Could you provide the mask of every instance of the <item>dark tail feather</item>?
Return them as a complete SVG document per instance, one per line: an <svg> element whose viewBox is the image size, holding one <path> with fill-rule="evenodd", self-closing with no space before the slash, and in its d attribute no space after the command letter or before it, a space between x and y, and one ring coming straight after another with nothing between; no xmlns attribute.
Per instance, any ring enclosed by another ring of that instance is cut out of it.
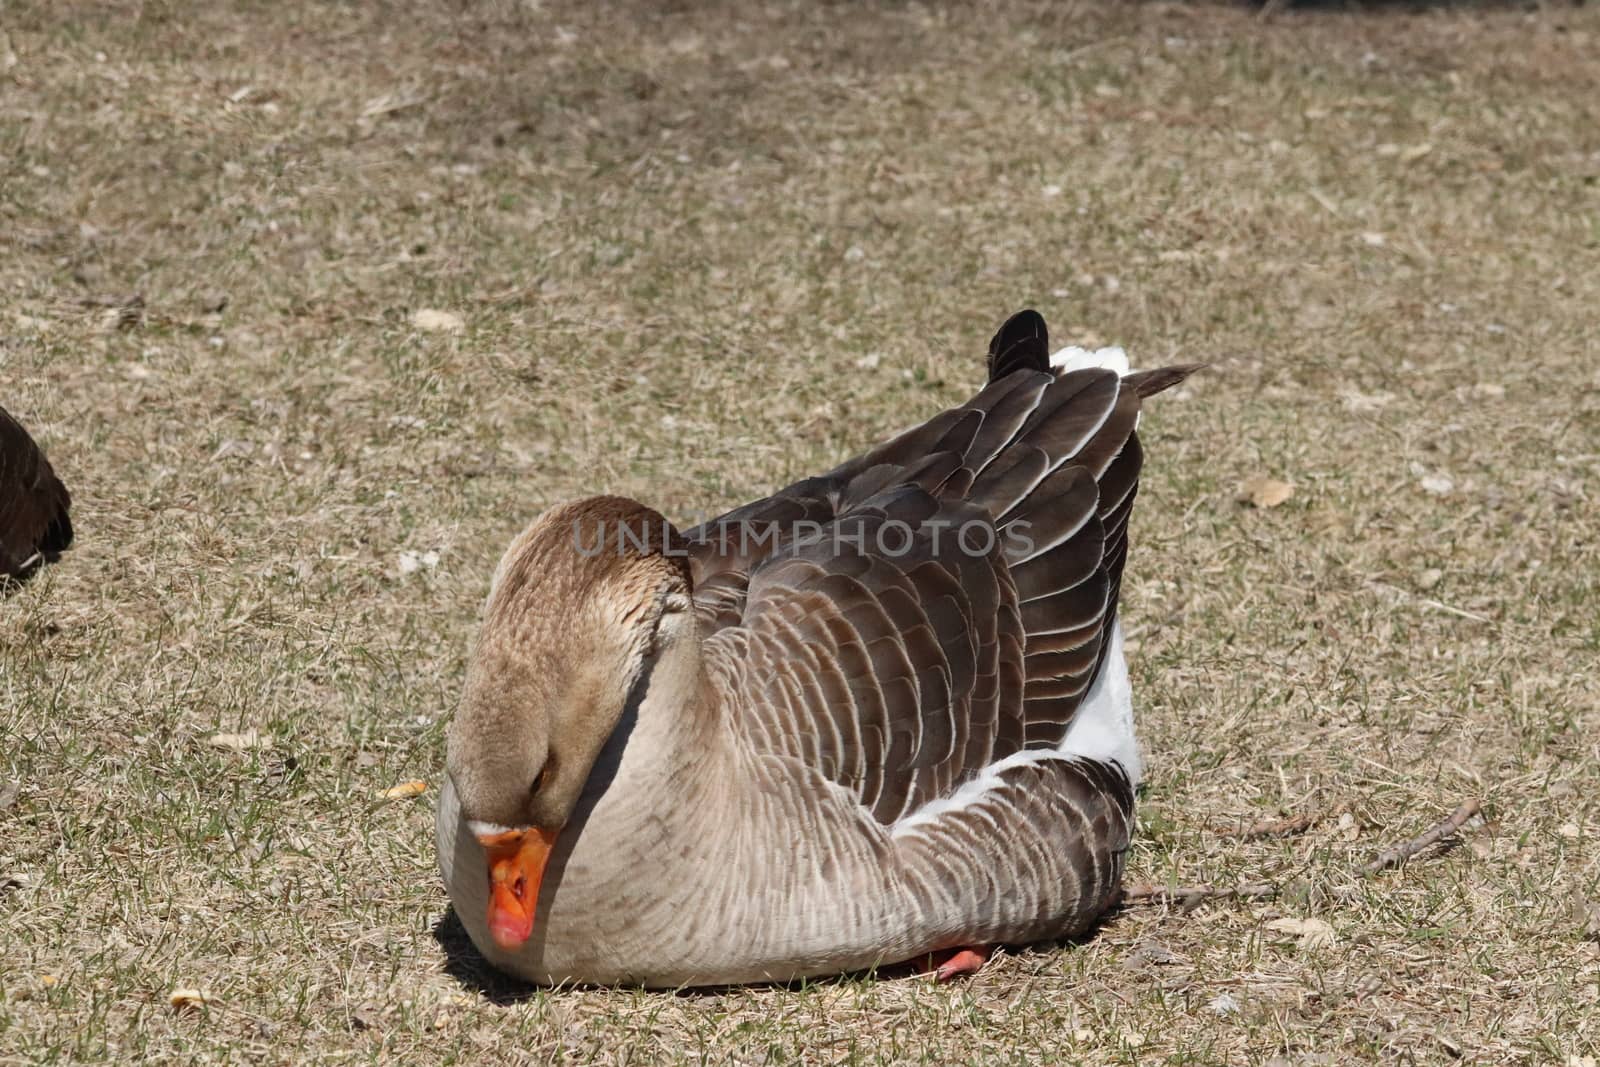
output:
<svg viewBox="0 0 1600 1067"><path fill-rule="evenodd" d="M1193 373L1206 367L1207 363L1170 366L1128 374L1123 380L1125 386L1131 388L1142 398L1147 398L1181 383Z"/></svg>
<svg viewBox="0 0 1600 1067"><path fill-rule="evenodd" d="M996 381L1017 370L1049 371L1049 353L1047 327L1041 315L1032 309L1026 309L1015 314L1006 321L991 340L988 357L989 381Z"/></svg>

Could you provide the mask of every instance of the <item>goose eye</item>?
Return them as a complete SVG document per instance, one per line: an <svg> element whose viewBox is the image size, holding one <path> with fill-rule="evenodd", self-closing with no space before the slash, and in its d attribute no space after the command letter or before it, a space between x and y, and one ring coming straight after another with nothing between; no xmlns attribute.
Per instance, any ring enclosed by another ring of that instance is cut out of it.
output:
<svg viewBox="0 0 1600 1067"><path fill-rule="evenodd" d="M679 594L673 593L662 596L659 601L659 608L655 621L655 630L658 635L664 630L669 630L678 625L683 617L691 608L690 599Z"/></svg>
<svg viewBox="0 0 1600 1067"><path fill-rule="evenodd" d="M667 637L681 624L683 617L691 608L690 599L679 593L662 593L658 599L658 608L646 647L648 655L655 655L660 651L663 640Z"/></svg>
<svg viewBox="0 0 1600 1067"><path fill-rule="evenodd" d="M547 762L536 777L529 788L529 792L530 796L537 795L549 780L552 770L552 763Z"/></svg>

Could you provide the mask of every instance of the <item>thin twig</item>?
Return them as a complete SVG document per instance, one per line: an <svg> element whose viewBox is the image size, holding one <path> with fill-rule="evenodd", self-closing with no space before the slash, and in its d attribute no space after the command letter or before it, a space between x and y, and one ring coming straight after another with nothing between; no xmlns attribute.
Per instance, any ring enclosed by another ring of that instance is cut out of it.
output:
<svg viewBox="0 0 1600 1067"><path fill-rule="evenodd" d="M1226 887L1171 887L1143 884L1127 887L1123 893L1123 902L1131 904L1153 904L1176 905L1185 910L1191 910L1206 900L1223 899L1274 899L1280 892L1280 887L1267 883Z"/></svg>
<svg viewBox="0 0 1600 1067"><path fill-rule="evenodd" d="M1241 829L1221 831L1224 833L1247 840L1270 837L1283 837L1294 836L1309 830L1320 820L1321 816L1315 813L1302 813L1285 818L1260 820Z"/></svg>
<svg viewBox="0 0 1600 1067"><path fill-rule="evenodd" d="M1457 608L1434 599L1418 598L1417 602L1425 607L1461 618L1486 623L1494 622L1490 617L1463 609Z"/></svg>
<svg viewBox="0 0 1600 1067"><path fill-rule="evenodd" d="M1297 836L1328 820L1342 816L1351 809L1349 801L1342 801L1332 807L1324 810L1305 812L1281 818L1261 819L1242 828L1234 827L1219 828L1216 832L1246 840Z"/></svg>
<svg viewBox="0 0 1600 1067"><path fill-rule="evenodd" d="M1416 604L1427 609L1437 611L1457 617L1493 625L1495 620L1482 614L1455 607L1434 599L1418 596L1406 589L1387 582L1373 579L1368 582L1374 587L1386 590L1400 599Z"/></svg>
<svg viewBox="0 0 1600 1067"><path fill-rule="evenodd" d="M1123 904L1176 906L1183 912L1191 911L1205 901L1222 899L1271 900L1281 895L1285 887L1272 883L1255 883L1224 887L1169 887L1143 883L1124 888L1122 898ZM1367 878L1402 863L1434 844L1456 833L1470 819L1481 812L1481 802L1470 798L1458 806L1449 817L1425 833L1384 851L1360 870L1361 877ZM1299 816L1279 821L1279 827L1261 822L1246 829L1245 836L1251 836L1260 828L1262 836L1274 832L1299 832L1301 819L1308 825L1316 821L1315 816ZM1349 889L1333 894L1341 898L1349 894Z"/></svg>
<svg viewBox="0 0 1600 1067"><path fill-rule="evenodd" d="M1398 866L1425 849L1441 840L1454 834L1470 819L1481 812L1481 802L1474 798L1461 803L1450 816L1425 833L1385 851L1362 868L1363 877L1370 877L1388 868Z"/></svg>

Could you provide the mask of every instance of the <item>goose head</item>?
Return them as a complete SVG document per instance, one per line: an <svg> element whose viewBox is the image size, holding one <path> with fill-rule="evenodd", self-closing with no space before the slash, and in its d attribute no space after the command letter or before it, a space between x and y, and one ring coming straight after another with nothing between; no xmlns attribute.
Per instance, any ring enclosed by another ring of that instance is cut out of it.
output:
<svg viewBox="0 0 1600 1067"><path fill-rule="evenodd" d="M497 570L469 668L464 695L448 732L446 764L468 827L485 850L489 881L488 931L502 949L515 949L531 935L544 870L557 837L570 819L599 756L638 686L658 658L692 639L690 573L673 528L660 514L636 502L616 497L595 497L552 509L534 521L509 547Z"/></svg>

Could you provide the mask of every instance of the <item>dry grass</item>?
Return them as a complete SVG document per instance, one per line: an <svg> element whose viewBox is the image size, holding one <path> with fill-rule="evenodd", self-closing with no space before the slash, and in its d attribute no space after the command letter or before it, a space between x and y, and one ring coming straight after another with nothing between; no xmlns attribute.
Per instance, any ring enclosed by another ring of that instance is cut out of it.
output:
<svg viewBox="0 0 1600 1067"><path fill-rule="evenodd" d="M1242 7L1114 5L649 7L556 4L20 3L0 12L0 400L32 425L75 490L81 545L0 615L0 1062L123 1060L305 1061L1326 1063L1369 1060L1561 1063L1600 1045L1600 950L1588 921L1600 892L1600 579L1600 10L1292 12L1261 20ZM1285 898L1123 910L1083 944L1013 954L954 988L904 978L692 996L524 991L485 980L450 927L432 859L430 799L379 800L395 782L439 777L441 736L492 562L513 531L545 504L603 487L686 517L754 497L968 395L991 328L1022 304L1042 308L1059 338L1123 342L1142 364L1201 358L1216 365L1149 415L1148 471L1125 598L1151 767L1132 879L1177 884L1286 883ZM1369 880L1358 869L1385 845L1424 830L1468 795L1484 798L1489 825ZM1269 511L1239 505L1238 484L1259 475L1293 482L1294 496ZM1319 817L1303 834L1240 838L1222 829L1300 813ZM459 313L464 331L425 333L410 323L422 307ZM267 747L220 749L206 739L251 729ZM197 1011L168 1006L180 985L217 998ZM403 551L438 559L402 574Z"/></svg>

